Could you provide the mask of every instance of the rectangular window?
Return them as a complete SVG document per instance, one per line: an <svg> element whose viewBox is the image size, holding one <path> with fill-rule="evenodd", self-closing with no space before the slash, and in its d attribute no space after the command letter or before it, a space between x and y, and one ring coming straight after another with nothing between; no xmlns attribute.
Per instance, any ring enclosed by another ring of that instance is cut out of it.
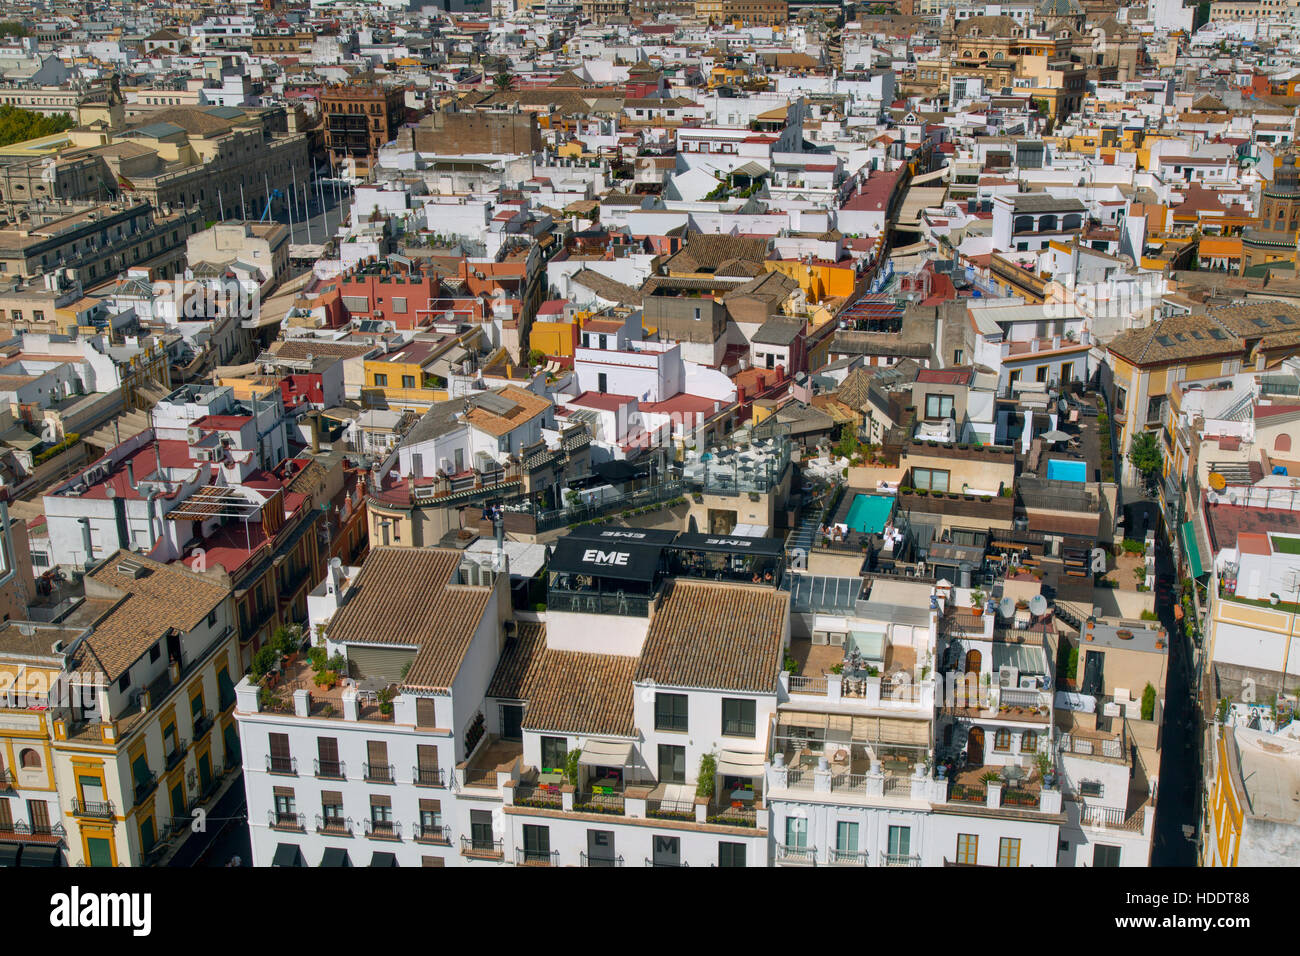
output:
<svg viewBox="0 0 1300 956"><path fill-rule="evenodd" d="M686 732L688 728L688 699L686 695L677 694L657 693L655 700L655 729L659 731Z"/></svg>
<svg viewBox="0 0 1300 956"><path fill-rule="evenodd" d="M1036 381L1041 383L1048 382L1049 366L1043 365L1036 368Z"/></svg>
<svg viewBox="0 0 1300 956"><path fill-rule="evenodd" d="M342 793L337 791L322 791L321 796L323 822L328 826L340 826L344 823L343 802Z"/></svg>
<svg viewBox="0 0 1300 956"><path fill-rule="evenodd" d="M433 745L417 745L417 783L427 785L441 785L442 781L439 769L438 748Z"/></svg>
<svg viewBox="0 0 1300 956"><path fill-rule="evenodd" d="M485 810L470 810L471 842L474 849L479 850L494 850L492 812Z"/></svg>
<svg viewBox="0 0 1300 956"><path fill-rule="evenodd" d="M786 817L786 835L785 846L790 847L807 848L807 827L808 821L806 817Z"/></svg>
<svg viewBox="0 0 1300 956"><path fill-rule="evenodd" d="M375 374L374 377L375 387L386 387L388 384L387 374Z"/></svg>
<svg viewBox="0 0 1300 956"><path fill-rule="evenodd" d="M1117 846L1098 844L1094 846L1093 867L1120 867L1121 848Z"/></svg>
<svg viewBox="0 0 1300 956"><path fill-rule="evenodd" d="M896 826L890 826L888 834L888 854L896 862L904 862L910 855L910 827Z"/></svg>
<svg viewBox="0 0 1300 956"><path fill-rule="evenodd" d="M273 793L277 821L281 823L291 823L296 822L295 794L292 788L275 787Z"/></svg>
<svg viewBox="0 0 1300 956"><path fill-rule="evenodd" d="M392 782L391 768L388 761L388 755L386 741L367 741L367 765L365 775L367 779L383 782Z"/></svg>
<svg viewBox="0 0 1300 956"><path fill-rule="evenodd" d="M421 828L426 829L439 828L442 824L440 800L420 799L419 806Z"/></svg>
<svg viewBox="0 0 1300 956"><path fill-rule="evenodd" d="M745 845L740 843L719 842L719 867L746 867Z"/></svg>
<svg viewBox="0 0 1300 956"><path fill-rule="evenodd" d="M978 834L958 834L957 847L957 863L962 864L973 865L977 864L978 846Z"/></svg>
<svg viewBox="0 0 1300 956"><path fill-rule="evenodd" d="M541 765L543 772L562 772L566 765L567 755L567 738L544 736L541 739Z"/></svg>
<svg viewBox="0 0 1300 956"><path fill-rule="evenodd" d="M268 735L269 739L270 768L272 772L285 773L293 772L288 734L272 733Z"/></svg>
<svg viewBox="0 0 1300 956"><path fill-rule="evenodd" d="M342 775L342 767L339 758L338 742L336 738L320 737L318 741L318 758L317 773L321 776L332 776L336 777Z"/></svg>
<svg viewBox="0 0 1300 956"><path fill-rule="evenodd" d="M549 863L551 859L549 840L549 827L541 825L532 825L524 824L522 828L524 862L541 863Z"/></svg>
<svg viewBox="0 0 1300 956"><path fill-rule="evenodd" d="M1080 782L1079 788L1081 795L1100 798L1104 796L1104 785L1098 781L1092 781L1084 780Z"/></svg>
<svg viewBox="0 0 1300 956"><path fill-rule="evenodd" d="M946 493L949 489L949 481L950 471L944 470L921 468L912 468L912 474L913 478L912 483L916 489L934 492L942 492Z"/></svg>
<svg viewBox="0 0 1300 956"><path fill-rule="evenodd" d="M436 719L436 701L430 697L417 697L416 702L416 726L432 728L437 726Z"/></svg>
<svg viewBox="0 0 1300 956"><path fill-rule="evenodd" d="M954 411L954 396L941 394L926 394L926 419L944 419L953 417Z"/></svg>
<svg viewBox="0 0 1300 956"><path fill-rule="evenodd" d="M1124 414L1126 410L1127 393L1125 388L1117 386L1115 390L1115 414Z"/></svg>
<svg viewBox="0 0 1300 956"><path fill-rule="evenodd" d="M686 783L685 766L685 748L680 746L673 746L660 744L658 748L658 779L660 783Z"/></svg>
<svg viewBox="0 0 1300 956"><path fill-rule="evenodd" d="M756 702L751 700L723 698L722 703L722 732L724 736L754 738L756 731Z"/></svg>
<svg viewBox="0 0 1300 956"><path fill-rule="evenodd" d="M408 375L402 375L402 387L405 389L414 389L416 386L416 380L414 376Z"/></svg>
<svg viewBox="0 0 1300 956"><path fill-rule="evenodd" d="M859 848L858 838L859 830L859 824L855 822L837 822L836 849L842 853L856 853Z"/></svg>
<svg viewBox="0 0 1300 956"><path fill-rule="evenodd" d="M1019 867L1020 843L1019 838L1000 838L998 867Z"/></svg>

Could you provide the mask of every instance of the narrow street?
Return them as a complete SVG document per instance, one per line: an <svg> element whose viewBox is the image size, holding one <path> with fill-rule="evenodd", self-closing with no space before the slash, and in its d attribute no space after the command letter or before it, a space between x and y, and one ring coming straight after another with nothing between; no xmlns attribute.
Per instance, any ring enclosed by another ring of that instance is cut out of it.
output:
<svg viewBox="0 0 1300 956"><path fill-rule="evenodd" d="M250 837L246 816L245 787L240 773L208 813L209 824L205 833L192 833L176 851L166 865L170 867L225 867L233 857L238 856L245 867L252 866Z"/></svg>
<svg viewBox="0 0 1300 956"><path fill-rule="evenodd" d="M1125 508L1129 518L1126 526L1134 537L1142 538L1147 527L1157 527L1156 574L1156 609L1161 624L1170 636L1159 778L1152 857L1152 866L1196 866L1196 843L1185 836L1184 826L1195 828L1199 817L1201 788L1200 717L1194 702L1195 675L1190 672L1192 662L1189 645L1173 612L1180 598L1177 577L1166 535L1162 531L1158 505L1152 501L1138 501Z"/></svg>

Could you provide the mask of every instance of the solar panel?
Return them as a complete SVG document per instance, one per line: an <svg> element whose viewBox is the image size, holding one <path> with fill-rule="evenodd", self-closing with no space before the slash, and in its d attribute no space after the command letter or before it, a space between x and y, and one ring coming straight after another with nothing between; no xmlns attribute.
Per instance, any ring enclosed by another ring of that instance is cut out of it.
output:
<svg viewBox="0 0 1300 956"><path fill-rule="evenodd" d="M1251 319L1252 324L1259 328L1263 329L1268 327L1268 323L1264 320L1260 318L1256 317Z"/></svg>
<svg viewBox="0 0 1300 956"><path fill-rule="evenodd" d="M493 414L504 417L511 415L517 409L517 404L501 395L489 392L475 397L471 400L474 407L481 408Z"/></svg>
<svg viewBox="0 0 1300 956"><path fill-rule="evenodd" d="M1165 347L1169 347L1173 345L1173 341L1168 335L1161 335L1156 338L1157 343Z"/></svg>
<svg viewBox="0 0 1300 956"><path fill-rule="evenodd" d="M1293 325L1296 322L1292 316L1284 315L1276 315L1275 317L1279 324L1287 326Z"/></svg>
<svg viewBox="0 0 1300 956"><path fill-rule="evenodd" d="M1211 328L1209 332L1212 338L1219 341L1223 341L1226 340L1226 335L1221 329L1215 328Z"/></svg>

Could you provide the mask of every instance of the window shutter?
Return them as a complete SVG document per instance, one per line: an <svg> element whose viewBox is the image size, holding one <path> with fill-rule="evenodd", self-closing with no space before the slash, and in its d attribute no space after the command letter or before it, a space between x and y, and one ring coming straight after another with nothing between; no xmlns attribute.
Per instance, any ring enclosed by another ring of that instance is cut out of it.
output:
<svg viewBox="0 0 1300 956"><path fill-rule="evenodd" d="M286 760L290 758L290 754L289 739L287 734L273 733L269 735L269 747L271 756L278 759L282 758Z"/></svg>
<svg viewBox="0 0 1300 956"><path fill-rule="evenodd" d="M416 706L417 726L422 727L436 727L436 712L435 701L433 698L421 697L416 698Z"/></svg>
<svg viewBox="0 0 1300 956"><path fill-rule="evenodd" d="M382 741L367 741L367 749L368 761L371 766L384 765L388 764L386 742Z"/></svg>
<svg viewBox="0 0 1300 956"><path fill-rule="evenodd" d="M418 769L425 771L432 771L438 769L438 752L437 747L429 745L417 745L417 755Z"/></svg>
<svg viewBox="0 0 1300 956"><path fill-rule="evenodd" d="M276 797L282 797L292 799L294 796L294 789L287 787L273 787L273 795Z"/></svg>
<svg viewBox="0 0 1300 956"><path fill-rule="evenodd" d="M336 738L329 738L323 737L318 739L318 754L319 758L322 763L336 764L338 761L338 744Z"/></svg>
<svg viewBox="0 0 1300 956"><path fill-rule="evenodd" d="M341 791L322 791L321 796L321 801L323 806L341 806L343 803L343 795Z"/></svg>
<svg viewBox="0 0 1300 956"><path fill-rule="evenodd" d="M371 806L374 807L391 808L391 797L387 795L371 795Z"/></svg>
<svg viewBox="0 0 1300 956"><path fill-rule="evenodd" d="M421 799L419 802L419 809L422 814L426 813L441 814L440 800L428 799Z"/></svg>

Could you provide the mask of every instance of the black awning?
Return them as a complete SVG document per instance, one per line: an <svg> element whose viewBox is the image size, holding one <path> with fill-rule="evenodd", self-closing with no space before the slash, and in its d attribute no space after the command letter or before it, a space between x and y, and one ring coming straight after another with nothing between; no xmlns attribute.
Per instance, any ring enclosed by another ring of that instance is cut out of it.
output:
<svg viewBox="0 0 1300 956"><path fill-rule="evenodd" d="M296 844L280 843L277 847L271 866L280 867L304 867L303 859L299 848Z"/></svg>
<svg viewBox="0 0 1300 956"><path fill-rule="evenodd" d="M324 850L320 865L322 867L350 867L351 863L347 851L341 848L329 847Z"/></svg>
<svg viewBox="0 0 1300 956"><path fill-rule="evenodd" d="M581 574L598 578L645 582L652 582L659 567L662 547L623 539L583 540L567 537L558 542L549 566L551 572Z"/></svg>
<svg viewBox="0 0 1300 956"><path fill-rule="evenodd" d="M12 843L0 843L0 866L11 867L15 867L19 865L19 855L22 848L20 844Z"/></svg>
<svg viewBox="0 0 1300 956"><path fill-rule="evenodd" d="M678 535L672 546L675 550L689 550L701 552L716 552L740 555L756 555L768 557L779 557L783 552L784 545L781 540L774 538L683 533Z"/></svg>
<svg viewBox="0 0 1300 956"><path fill-rule="evenodd" d="M639 467L624 460L612 460L593 464L592 469L600 478L607 482L621 482L631 480L646 474L649 468L649 461L643 462Z"/></svg>
<svg viewBox="0 0 1300 956"><path fill-rule="evenodd" d="M577 540L611 542L631 542L646 545L666 545L673 542L678 536L678 532L663 529L638 528L594 525L574 528L566 536Z"/></svg>
<svg viewBox="0 0 1300 956"><path fill-rule="evenodd" d="M21 865L25 867L58 867L61 863L61 851L59 847L47 845L33 845L29 844L23 848Z"/></svg>
<svg viewBox="0 0 1300 956"><path fill-rule="evenodd" d="M397 867L398 865L395 854L390 852L385 852L377 851L373 853L371 861L369 865L372 867Z"/></svg>

